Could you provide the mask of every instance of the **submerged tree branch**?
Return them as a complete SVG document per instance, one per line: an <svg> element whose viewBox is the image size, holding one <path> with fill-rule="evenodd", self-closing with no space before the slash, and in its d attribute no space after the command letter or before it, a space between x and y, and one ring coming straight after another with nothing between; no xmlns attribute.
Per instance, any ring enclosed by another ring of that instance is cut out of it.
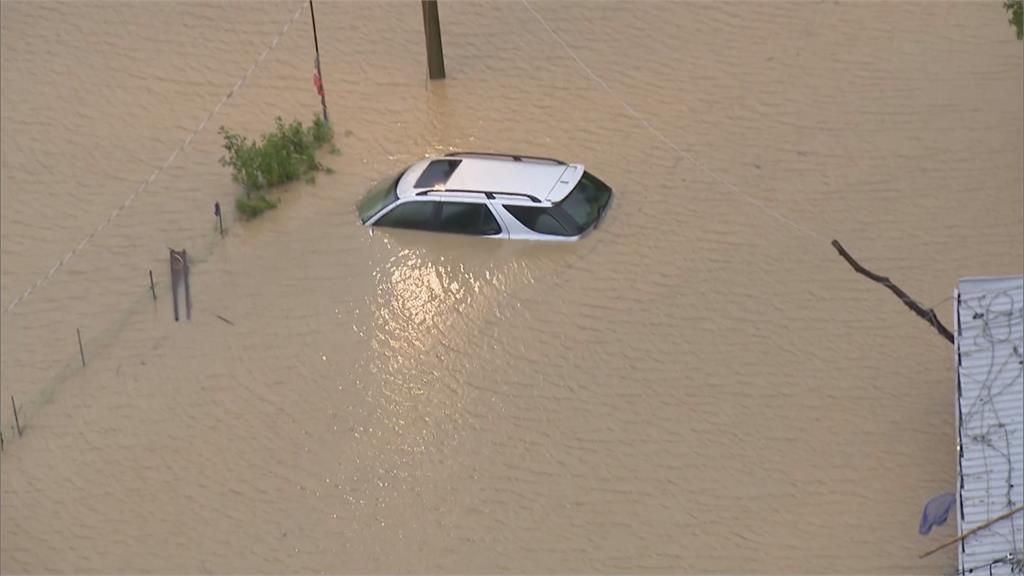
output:
<svg viewBox="0 0 1024 576"><path fill-rule="evenodd" d="M923 307L896 285L887 277L876 274L866 269L853 258L838 241L834 239L831 244L856 272L874 281L883 285L891 291L910 309L923 319L928 322L946 339L952 344L954 340L953 334L941 323L933 309Z"/></svg>

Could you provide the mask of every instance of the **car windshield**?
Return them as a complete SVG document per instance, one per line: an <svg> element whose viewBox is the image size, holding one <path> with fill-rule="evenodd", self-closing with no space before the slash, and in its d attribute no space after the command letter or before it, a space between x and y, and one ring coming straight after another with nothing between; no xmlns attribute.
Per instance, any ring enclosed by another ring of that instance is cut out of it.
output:
<svg viewBox="0 0 1024 576"><path fill-rule="evenodd" d="M368 191L357 206L358 212L362 222L365 223L376 215L386 207L390 205L398 199L397 192L397 183L404 171L397 176L383 180Z"/></svg>
<svg viewBox="0 0 1024 576"><path fill-rule="evenodd" d="M610 188L591 174L585 172L578 184L568 196L559 204L579 226L581 231L590 228L599 217L607 204L611 194Z"/></svg>

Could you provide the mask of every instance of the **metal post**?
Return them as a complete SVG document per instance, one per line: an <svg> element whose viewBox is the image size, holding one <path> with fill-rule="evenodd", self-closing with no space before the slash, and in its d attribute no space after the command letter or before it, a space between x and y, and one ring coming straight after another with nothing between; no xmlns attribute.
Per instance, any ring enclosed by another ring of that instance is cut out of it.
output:
<svg viewBox="0 0 1024 576"><path fill-rule="evenodd" d="M326 103L322 72L320 62L320 55L319 51L314 9L312 0L309 0L316 56L315 64L316 66L316 86L321 99L324 122L329 125L328 113Z"/></svg>
<svg viewBox="0 0 1024 576"><path fill-rule="evenodd" d="M186 304L186 309L187 319L191 320L191 310L192 304L190 292L189 271L189 261L187 251L182 249L184 281Z"/></svg>
<svg viewBox="0 0 1024 576"><path fill-rule="evenodd" d="M16 429L19 437L23 436L22 435L22 430L20 426L20 423L17 412L17 408L14 397L12 394L11 399L14 416L16 424Z"/></svg>
<svg viewBox="0 0 1024 576"><path fill-rule="evenodd" d="M422 6L428 65L430 79L445 79L445 71L441 33L437 4L437 0L422 0Z"/></svg>
<svg viewBox="0 0 1024 576"><path fill-rule="evenodd" d="M179 321L178 299L177 288L175 281L176 276L175 271L176 257L180 262L180 258L176 253L174 249L170 249L170 266L172 298L174 313L174 318L176 322Z"/></svg>
<svg viewBox="0 0 1024 576"><path fill-rule="evenodd" d="M81 333L80 329L77 329L78 341L80 351L82 366L84 367L86 364L86 362L84 354L84 350L82 342Z"/></svg>

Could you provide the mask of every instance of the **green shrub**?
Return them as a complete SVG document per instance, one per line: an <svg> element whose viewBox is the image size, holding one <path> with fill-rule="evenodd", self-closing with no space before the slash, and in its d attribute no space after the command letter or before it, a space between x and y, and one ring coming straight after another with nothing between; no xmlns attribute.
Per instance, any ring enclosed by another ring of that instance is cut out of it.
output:
<svg viewBox="0 0 1024 576"><path fill-rule="evenodd" d="M1005 0L1003 7L1009 14L1009 22L1015 29L1018 40L1024 40L1024 0Z"/></svg>
<svg viewBox="0 0 1024 576"><path fill-rule="evenodd" d="M239 213L248 218L254 217L277 205L259 191L303 178L310 183L314 178L315 172L326 168L315 159L318 148L333 142L333 129L319 116L315 116L311 125L306 128L298 119L286 125L280 117L275 119L275 129L257 139L251 139L221 127L219 132L224 138L223 148L227 152L220 160L221 164L232 169L232 178L243 187L245 193L236 200L236 207Z"/></svg>
<svg viewBox="0 0 1024 576"><path fill-rule="evenodd" d="M236 198L236 211L247 219L255 218L264 212L271 209L276 208L277 204L261 192L253 193L245 192Z"/></svg>
<svg viewBox="0 0 1024 576"><path fill-rule="evenodd" d="M312 125L310 129L310 135L314 143L319 147L333 141L334 133L330 125L324 121L322 117L318 115L314 117Z"/></svg>

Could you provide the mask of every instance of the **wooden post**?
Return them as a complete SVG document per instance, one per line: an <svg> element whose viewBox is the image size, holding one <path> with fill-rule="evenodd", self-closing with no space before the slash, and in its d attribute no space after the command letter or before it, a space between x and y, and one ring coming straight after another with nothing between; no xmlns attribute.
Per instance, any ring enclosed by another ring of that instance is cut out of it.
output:
<svg viewBox="0 0 1024 576"><path fill-rule="evenodd" d="M13 411L16 424L16 429L19 437L23 436L22 435L22 430L20 426L20 422L18 416L16 403L13 395L12 394L11 399Z"/></svg>
<svg viewBox="0 0 1024 576"><path fill-rule="evenodd" d="M151 285L151 289L153 300L156 301L155 286L155 284L152 270L149 270L149 276Z"/></svg>
<svg viewBox="0 0 1024 576"><path fill-rule="evenodd" d="M78 341L80 352L82 366L85 367L86 363L82 341L80 329L77 329Z"/></svg>
<svg viewBox="0 0 1024 576"><path fill-rule="evenodd" d="M316 56L315 62L316 68L316 75L315 84L321 100L324 123L329 124L328 114L325 97L325 91L323 85L323 79L320 61L320 56L318 44L318 39L313 4L312 0L309 0Z"/></svg>
<svg viewBox="0 0 1024 576"><path fill-rule="evenodd" d="M442 41L437 2L436 0L422 0L422 7L428 66L430 79L444 79L446 76L444 62Z"/></svg>

